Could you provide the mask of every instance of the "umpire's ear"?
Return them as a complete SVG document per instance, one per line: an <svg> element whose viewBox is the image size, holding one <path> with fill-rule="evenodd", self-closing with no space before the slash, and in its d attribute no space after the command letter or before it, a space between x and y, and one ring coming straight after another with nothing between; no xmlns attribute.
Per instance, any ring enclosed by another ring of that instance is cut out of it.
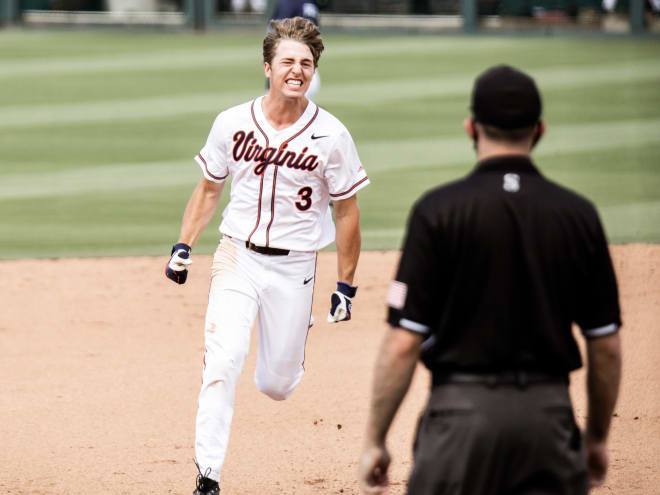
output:
<svg viewBox="0 0 660 495"><path fill-rule="evenodd" d="M468 136L473 143L476 152L477 146L477 140L478 134L475 121L471 117L466 117L463 122L463 126Z"/></svg>
<svg viewBox="0 0 660 495"><path fill-rule="evenodd" d="M544 134L545 134L546 130L546 126L544 121L540 120L537 124L537 128L532 142L532 150Z"/></svg>
<svg viewBox="0 0 660 495"><path fill-rule="evenodd" d="M475 123L473 119L469 117L466 117L463 121L463 126L468 136L471 140L475 140L476 138L476 134Z"/></svg>

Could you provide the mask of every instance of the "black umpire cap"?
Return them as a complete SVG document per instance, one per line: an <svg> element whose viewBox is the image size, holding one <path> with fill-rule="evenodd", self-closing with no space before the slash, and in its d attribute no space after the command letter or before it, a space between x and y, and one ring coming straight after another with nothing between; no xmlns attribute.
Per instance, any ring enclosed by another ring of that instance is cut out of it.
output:
<svg viewBox="0 0 660 495"><path fill-rule="evenodd" d="M541 97L534 81L530 76L512 67L505 65L500 65L489 68L476 79L472 93L471 108L474 120L483 124L490 125L503 129L517 129L531 126L540 120L542 109Z"/></svg>

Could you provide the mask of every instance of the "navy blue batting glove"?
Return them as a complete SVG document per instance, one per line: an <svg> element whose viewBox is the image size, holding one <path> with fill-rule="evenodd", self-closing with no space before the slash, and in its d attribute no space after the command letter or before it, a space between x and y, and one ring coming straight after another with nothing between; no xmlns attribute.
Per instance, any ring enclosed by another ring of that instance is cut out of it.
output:
<svg viewBox="0 0 660 495"><path fill-rule="evenodd" d="M179 243L172 246L171 258L166 266L165 273L168 278L179 284L183 284L186 282L188 271L188 266L193 262L190 258L191 247L184 243Z"/></svg>
<svg viewBox="0 0 660 495"><path fill-rule="evenodd" d="M331 307L328 316L328 322L332 323L333 322L346 321L351 319L351 299L356 296L357 288L343 282L337 282L337 289L331 296Z"/></svg>

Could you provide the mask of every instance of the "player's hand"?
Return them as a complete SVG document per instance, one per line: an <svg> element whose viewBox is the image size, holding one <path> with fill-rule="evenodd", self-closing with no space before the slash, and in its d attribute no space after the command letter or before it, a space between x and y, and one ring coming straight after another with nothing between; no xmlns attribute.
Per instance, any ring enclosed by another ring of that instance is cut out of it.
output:
<svg viewBox="0 0 660 495"><path fill-rule="evenodd" d="M173 246L171 253L171 258L166 267L165 273L168 278L179 284L183 284L186 282L188 271L188 266L193 262L190 258L191 247L183 243L178 243Z"/></svg>
<svg viewBox="0 0 660 495"><path fill-rule="evenodd" d="M608 458L606 442L604 441L598 441L591 439L586 434L585 441L585 451L587 459L587 464L589 487L592 488L600 486L604 483L608 465Z"/></svg>
<svg viewBox="0 0 660 495"><path fill-rule="evenodd" d="M332 323L351 319L351 299L356 296L357 287L354 287L344 282L337 282L337 289L331 296L331 307L328 316L328 322Z"/></svg>
<svg viewBox="0 0 660 495"><path fill-rule="evenodd" d="M372 494L382 494L386 492L389 483L387 473L391 459L389 454L385 446L369 446L363 452L360 460L359 473L359 479L360 487L363 493Z"/></svg>

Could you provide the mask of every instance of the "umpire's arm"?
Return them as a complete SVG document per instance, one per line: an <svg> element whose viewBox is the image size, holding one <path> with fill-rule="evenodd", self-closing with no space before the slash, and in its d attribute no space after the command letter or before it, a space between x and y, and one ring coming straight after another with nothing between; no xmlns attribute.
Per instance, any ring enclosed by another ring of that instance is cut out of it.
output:
<svg viewBox="0 0 660 495"><path fill-rule="evenodd" d="M187 244L188 246L193 247L204 229L208 224L212 217L216 209L224 186L224 182L218 183L203 178L194 190L187 204L184 214L182 222L181 230L178 242Z"/></svg>
<svg viewBox="0 0 660 495"><path fill-rule="evenodd" d="M353 281L361 249L361 237L359 221L360 212L357 200L357 194L345 199L334 201L334 209L336 229L337 262L338 272L338 281L353 285Z"/></svg>
<svg viewBox="0 0 660 495"><path fill-rule="evenodd" d="M598 486L603 483L606 474L608 462L606 443L612 415L618 394L621 375L621 348L619 332L587 340L587 357L588 361L587 370L588 415L585 439L590 486Z"/></svg>
<svg viewBox="0 0 660 495"><path fill-rule="evenodd" d="M386 335L379 352L374 373L372 396L364 448L360 462L359 480L362 491L369 494L382 494L388 485L387 472L391 460L385 444L387 434L394 417L402 402L410 386L420 354L421 346L424 336L401 328L393 327Z"/></svg>

